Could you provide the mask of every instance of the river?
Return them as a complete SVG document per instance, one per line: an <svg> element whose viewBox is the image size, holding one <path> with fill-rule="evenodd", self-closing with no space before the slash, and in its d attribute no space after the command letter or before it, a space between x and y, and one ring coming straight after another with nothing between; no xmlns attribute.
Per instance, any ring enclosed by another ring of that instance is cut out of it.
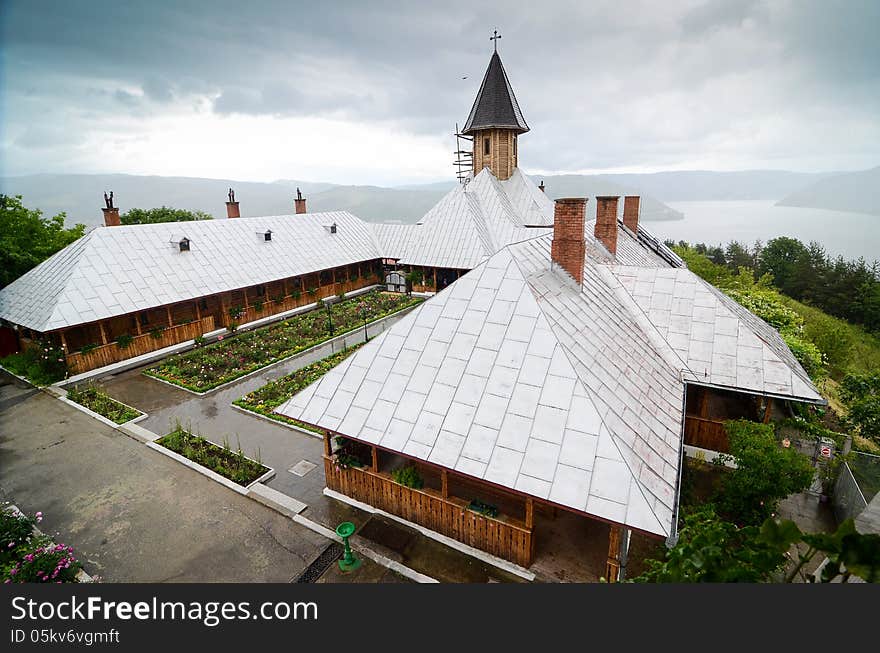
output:
<svg viewBox="0 0 880 653"><path fill-rule="evenodd" d="M735 240L751 245L758 239L765 243L776 236L789 236L807 243L813 239L822 244L830 256L842 255L848 259L863 257L869 261L880 260L880 216L812 208L776 206L774 200L750 200L746 201L709 201L665 202L668 206L684 214L684 219L667 221L646 221L644 226L662 239L685 240L692 243L720 244Z"/></svg>

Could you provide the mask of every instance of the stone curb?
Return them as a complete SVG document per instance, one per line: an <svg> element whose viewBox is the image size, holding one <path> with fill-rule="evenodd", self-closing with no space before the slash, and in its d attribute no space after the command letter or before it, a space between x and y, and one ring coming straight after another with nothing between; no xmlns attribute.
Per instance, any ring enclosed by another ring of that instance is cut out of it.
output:
<svg viewBox="0 0 880 653"><path fill-rule="evenodd" d="M323 439L322 435L318 433L304 429L295 425L280 421L241 407L232 403L229 404L233 409L249 416L255 417L308 436L314 437L319 439Z"/></svg>

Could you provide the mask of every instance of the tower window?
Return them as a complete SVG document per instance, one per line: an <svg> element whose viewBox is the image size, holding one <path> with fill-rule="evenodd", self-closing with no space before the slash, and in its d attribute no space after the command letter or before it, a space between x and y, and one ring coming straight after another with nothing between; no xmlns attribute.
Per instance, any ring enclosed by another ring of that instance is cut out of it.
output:
<svg viewBox="0 0 880 653"><path fill-rule="evenodd" d="M485 137L484 142L484 155L489 155L490 153L490 139Z"/></svg>

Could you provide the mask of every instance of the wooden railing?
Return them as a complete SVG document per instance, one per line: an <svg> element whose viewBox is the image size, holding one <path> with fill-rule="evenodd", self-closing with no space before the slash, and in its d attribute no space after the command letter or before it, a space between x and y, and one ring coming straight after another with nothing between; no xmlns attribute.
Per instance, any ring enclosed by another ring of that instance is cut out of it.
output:
<svg viewBox="0 0 880 653"><path fill-rule="evenodd" d="M200 320L181 325L166 328L155 335L149 334L134 336L127 347L122 348L115 342L97 347L85 353L79 352L71 352L66 355L67 363L70 373L75 374L101 367L192 339L214 329L214 316L207 316Z"/></svg>
<svg viewBox="0 0 880 653"><path fill-rule="evenodd" d="M687 414L685 421L685 444L724 453L728 453L730 449L728 437L724 425L724 421L709 419Z"/></svg>
<svg viewBox="0 0 880 653"><path fill-rule="evenodd" d="M352 468L337 470L335 464L324 455L325 476L327 487L362 502L527 568L531 564L533 533L523 522L505 517L493 518L482 515L467 509L468 502L455 497L444 498L439 492L431 489L414 489L398 484L387 474L363 468Z"/></svg>
<svg viewBox="0 0 880 653"><path fill-rule="evenodd" d="M264 302L259 310L253 305L243 308L241 315L234 321L239 325L247 323L300 307L315 304L318 299L349 292L363 288L376 283L375 279L368 278L334 283L319 287L314 294L307 292L301 293L299 297L288 296L279 301L268 300ZM230 315L224 317L226 322L224 326L228 326L231 321Z"/></svg>

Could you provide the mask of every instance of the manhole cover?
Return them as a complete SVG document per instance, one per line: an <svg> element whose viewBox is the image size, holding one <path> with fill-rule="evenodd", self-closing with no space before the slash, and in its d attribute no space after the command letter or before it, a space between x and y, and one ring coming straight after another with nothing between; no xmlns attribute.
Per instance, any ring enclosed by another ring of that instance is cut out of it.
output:
<svg viewBox="0 0 880 653"><path fill-rule="evenodd" d="M309 472L313 470L316 466L315 464L310 462L306 460L302 460L288 470L291 473L300 477L304 476Z"/></svg>

